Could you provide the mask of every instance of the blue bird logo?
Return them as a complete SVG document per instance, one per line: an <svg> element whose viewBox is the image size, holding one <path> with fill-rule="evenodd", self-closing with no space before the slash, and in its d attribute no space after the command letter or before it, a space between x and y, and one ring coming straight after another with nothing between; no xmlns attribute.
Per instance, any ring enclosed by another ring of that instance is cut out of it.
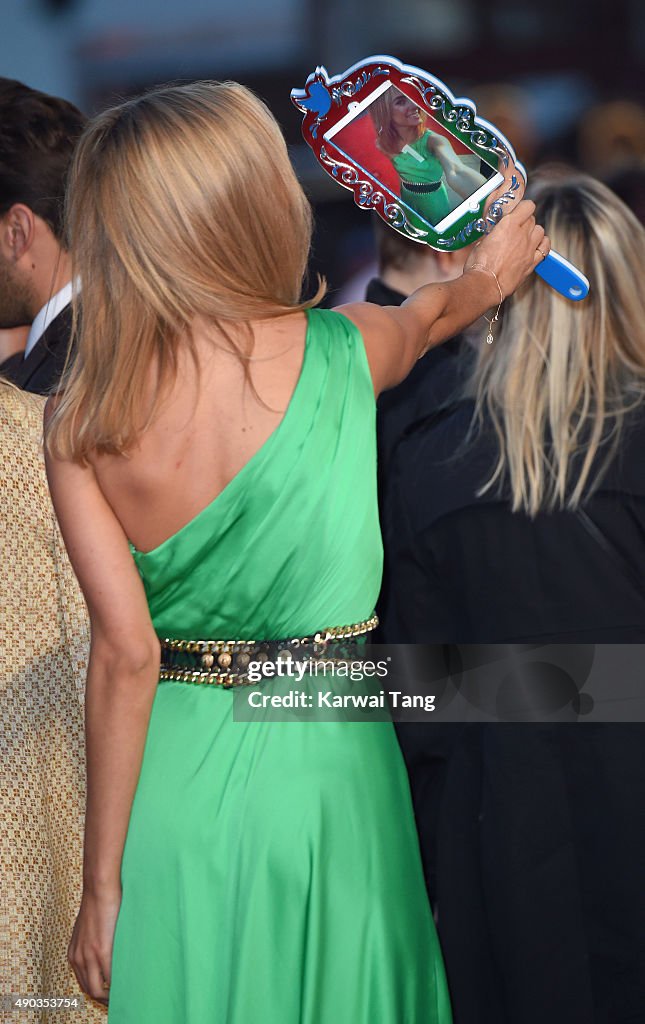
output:
<svg viewBox="0 0 645 1024"><path fill-rule="evenodd" d="M321 121L330 110L332 101L329 90L322 79L317 75L306 83L305 90L293 90L291 96L295 105L305 112L311 112Z"/></svg>

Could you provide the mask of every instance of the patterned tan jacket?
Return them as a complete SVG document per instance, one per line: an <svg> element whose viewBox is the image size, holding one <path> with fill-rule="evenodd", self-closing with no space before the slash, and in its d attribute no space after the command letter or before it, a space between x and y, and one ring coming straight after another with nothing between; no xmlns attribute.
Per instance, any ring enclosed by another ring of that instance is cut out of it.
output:
<svg viewBox="0 0 645 1024"><path fill-rule="evenodd" d="M40 998L65 997L79 1000L82 1010L23 1010L19 1013L0 1013L0 1019L34 1022L106 1023L106 1012L82 994L67 961L67 948L80 900L85 767L84 760L83 700L89 633L87 611L60 537L47 486L42 450L42 419L45 400L0 382L0 992Z"/></svg>

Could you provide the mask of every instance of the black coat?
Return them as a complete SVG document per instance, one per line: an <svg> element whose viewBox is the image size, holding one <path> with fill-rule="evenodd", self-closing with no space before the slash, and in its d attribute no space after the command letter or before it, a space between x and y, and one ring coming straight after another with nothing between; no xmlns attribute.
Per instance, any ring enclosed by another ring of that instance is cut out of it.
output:
<svg viewBox="0 0 645 1024"><path fill-rule="evenodd" d="M481 497L475 495L494 469L498 448L490 427L474 443L464 444L473 416L473 403L466 400L417 422L400 441L391 462L383 495L382 519L392 590L380 612L387 642L464 643L508 643L645 642L645 414L631 419L624 433L621 448L598 489L584 505L585 516L567 510L539 514L532 520L522 513L511 513L508 497L493 490Z"/></svg>
<svg viewBox="0 0 645 1024"><path fill-rule="evenodd" d="M25 360L23 353L17 353L0 364L0 375L5 376L23 390L34 393L44 395L51 393L60 378L64 367L71 335L72 319L71 305L67 305L53 320L39 339Z"/></svg>
<svg viewBox="0 0 645 1024"><path fill-rule="evenodd" d="M399 738L408 765L426 873L435 907L457 1024L636 1024L645 1020L645 726L596 724L452 725L398 725ZM510 511L508 500L497 495L474 496L493 466L497 449L490 430L475 445L462 446L472 415L472 404L466 402L421 420L396 447L385 484L382 514L390 587L381 608L385 641L419 643L566 643L645 642L645 560L645 418L641 413L630 422L619 452L598 491L584 505L594 529L573 512L540 513L535 520Z"/></svg>

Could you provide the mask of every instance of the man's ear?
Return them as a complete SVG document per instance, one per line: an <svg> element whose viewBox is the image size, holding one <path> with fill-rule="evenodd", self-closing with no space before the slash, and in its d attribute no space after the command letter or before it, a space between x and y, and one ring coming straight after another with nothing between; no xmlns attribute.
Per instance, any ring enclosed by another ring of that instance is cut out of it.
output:
<svg viewBox="0 0 645 1024"><path fill-rule="evenodd" d="M34 241L36 232L36 216L28 206L16 202L0 219L0 248L4 257L16 263L28 253Z"/></svg>

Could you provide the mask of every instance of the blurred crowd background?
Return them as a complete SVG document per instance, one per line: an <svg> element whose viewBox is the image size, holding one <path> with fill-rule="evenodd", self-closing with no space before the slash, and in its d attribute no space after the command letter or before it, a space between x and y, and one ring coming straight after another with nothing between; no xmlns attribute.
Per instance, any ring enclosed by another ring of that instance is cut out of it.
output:
<svg viewBox="0 0 645 1024"><path fill-rule="evenodd" d="M372 216L356 209L351 196L320 171L300 134L301 116L289 101L291 88L304 86L307 75L322 63L333 76L369 54L388 54L430 71L457 94L474 98L480 113L506 134L529 171L541 163L557 161L581 168L608 182L645 222L645 3L641 0L392 0L233 0L2 0L2 31L0 35L0 74L73 101L89 114L158 83L202 78L237 79L252 88L268 103L284 129L293 161L318 215L311 270L322 272L329 282L328 304L363 297L365 284L376 271Z"/></svg>

